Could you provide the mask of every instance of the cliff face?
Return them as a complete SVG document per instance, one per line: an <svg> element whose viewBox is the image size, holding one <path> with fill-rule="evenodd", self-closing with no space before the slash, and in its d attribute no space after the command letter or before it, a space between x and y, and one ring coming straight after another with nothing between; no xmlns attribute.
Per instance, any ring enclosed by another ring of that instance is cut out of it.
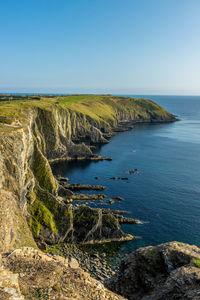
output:
<svg viewBox="0 0 200 300"><path fill-rule="evenodd" d="M110 215L102 215L102 212L80 208L80 211L74 211L70 205L65 204L62 198L58 196L58 183L52 173L49 161L68 159L85 158L90 159L93 155L90 147L85 144L106 143L108 137L112 135L113 129L118 127L131 126L136 122L153 122L174 121L174 117L156 104L145 100L137 101L126 99L107 97L96 104L96 115L90 109L94 102L81 102L76 106L66 107L58 102L47 102L20 103L9 103L9 110L6 112L7 106L0 105L0 114L6 113L6 116L1 118L0 137L0 251L7 251L20 246L30 246L37 247L33 238L49 243L57 243L61 241L80 242L87 242L107 240L126 239L130 238L121 231L118 221ZM91 225L80 235L79 229L81 218L85 218L85 222ZM101 110L105 105L105 112Z"/></svg>
<svg viewBox="0 0 200 300"><path fill-rule="evenodd" d="M198 247L176 242L172 242L153 247L151 246L139 249L135 251L122 260L117 273L107 282L107 286L113 291L124 296L126 298L133 300L160 300L179 299L196 300L200 299L200 288L199 284L200 280L200 250Z"/></svg>

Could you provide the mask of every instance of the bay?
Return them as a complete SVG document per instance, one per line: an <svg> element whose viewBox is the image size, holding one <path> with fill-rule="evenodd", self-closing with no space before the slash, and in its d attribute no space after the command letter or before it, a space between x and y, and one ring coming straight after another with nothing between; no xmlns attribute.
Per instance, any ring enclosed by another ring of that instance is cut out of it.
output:
<svg viewBox="0 0 200 300"><path fill-rule="evenodd" d="M199 231L200 225L200 96L148 96L128 95L134 97L152 99L180 118L178 122L162 124L138 124L130 131L119 133L110 139L110 143L99 148L97 152L100 156L112 156L113 161L91 162L73 162L63 165L61 169L62 175L69 177L71 182L107 185L106 193L109 197L102 203L90 203L94 207L103 207L128 211L128 216L142 220L145 224L123 225L122 229L127 232L142 238L121 244L121 253L127 253L141 246L156 245L161 243L175 240L200 246L200 235ZM109 204L108 199L115 196L124 197L123 201L116 201L114 205ZM128 181L116 180L109 180L108 177L128 177ZM137 167L139 174L129 174L128 171ZM99 179L95 179L96 175Z"/></svg>

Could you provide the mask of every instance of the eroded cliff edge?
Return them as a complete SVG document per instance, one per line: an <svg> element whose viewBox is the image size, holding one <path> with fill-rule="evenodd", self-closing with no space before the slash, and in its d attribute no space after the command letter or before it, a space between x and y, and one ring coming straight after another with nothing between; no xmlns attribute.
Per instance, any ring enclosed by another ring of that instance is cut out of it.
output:
<svg viewBox="0 0 200 300"><path fill-rule="evenodd" d="M41 97L37 100L12 101L0 103L0 239L1 243L0 251L8 251L23 246L29 246L36 247L35 239L46 243L73 242L93 242L113 240L126 240L132 238L121 231L118 220L112 214L105 214L100 210L93 210L89 208L73 210L71 205L66 204L59 195L59 185L52 172L49 162L70 159L95 159L90 146L99 143L106 143L113 133L124 128L130 128L137 122L172 122L176 118L154 102L146 100L109 96L90 96ZM80 234L80 227L83 221L85 230Z"/></svg>

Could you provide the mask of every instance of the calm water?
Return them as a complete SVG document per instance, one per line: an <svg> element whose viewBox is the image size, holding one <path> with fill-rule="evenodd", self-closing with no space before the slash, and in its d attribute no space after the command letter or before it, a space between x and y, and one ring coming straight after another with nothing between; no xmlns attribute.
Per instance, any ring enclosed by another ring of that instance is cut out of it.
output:
<svg viewBox="0 0 200 300"><path fill-rule="evenodd" d="M118 134L111 139L109 144L105 145L99 150L99 154L105 156L112 156L113 162L106 161L95 163L75 163L65 166L62 171L63 175L69 177L71 182L76 182L94 184L101 184L107 186L106 194L110 197L115 196L121 196L126 200L119 202L116 201L114 205L110 205L107 200L103 202L105 207L125 210L130 211L128 215L146 222L146 224L136 225L123 225L123 230L134 235L140 236L141 239L122 244L121 251L126 253L138 247L149 245L155 245L164 242L176 240L200 246L200 97L182 96L145 96L145 98L150 98L166 108L172 113L178 115L181 121L168 124L154 124L136 125L134 129L130 131ZM117 180L109 180L105 178L114 176L124 176L129 178L128 182ZM129 175L127 171L136 168L139 170L138 174ZM134 148L137 152L131 152ZM96 175L99 179L95 180Z"/></svg>

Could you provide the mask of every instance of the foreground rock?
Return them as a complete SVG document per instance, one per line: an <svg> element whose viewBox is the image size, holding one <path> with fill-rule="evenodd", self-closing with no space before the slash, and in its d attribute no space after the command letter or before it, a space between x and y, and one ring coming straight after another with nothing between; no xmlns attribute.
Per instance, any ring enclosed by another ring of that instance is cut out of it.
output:
<svg viewBox="0 0 200 300"><path fill-rule="evenodd" d="M107 286L113 291L120 294L129 299L134 300L164 300L177 299L200 300L200 248L177 242L172 242L153 247L149 247L141 248L132 253L121 262L118 273L107 282Z"/></svg>
<svg viewBox="0 0 200 300"><path fill-rule="evenodd" d="M83 270L90 274L93 278L98 280L104 283L104 281L114 275L118 264L120 260L120 255L119 257L117 252L120 247L120 243L116 243L115 245L111 244L104 245L97 247L90 245L65 244L61 244L55 249L56 245L48 248L46 251L49 253L52 253L66 257L71 258L76 261ZM111 257L114 258L115 256L115 261L113 260L111 261Z"/></svg>
<svg viewBox="0 0 200 300"><path fill-rule="evenodd" d="M25 247L27 248L17 249L10 253L2 254L2 261L0 261L0 300L14 300L37 299L53 299L57 300L66 299L100 299L125 299L108 290L98 281L94 279L87 273L80 269L77 262L73 259L70 261L60 256L52 256L45 254L38 250Z"/></svg>

